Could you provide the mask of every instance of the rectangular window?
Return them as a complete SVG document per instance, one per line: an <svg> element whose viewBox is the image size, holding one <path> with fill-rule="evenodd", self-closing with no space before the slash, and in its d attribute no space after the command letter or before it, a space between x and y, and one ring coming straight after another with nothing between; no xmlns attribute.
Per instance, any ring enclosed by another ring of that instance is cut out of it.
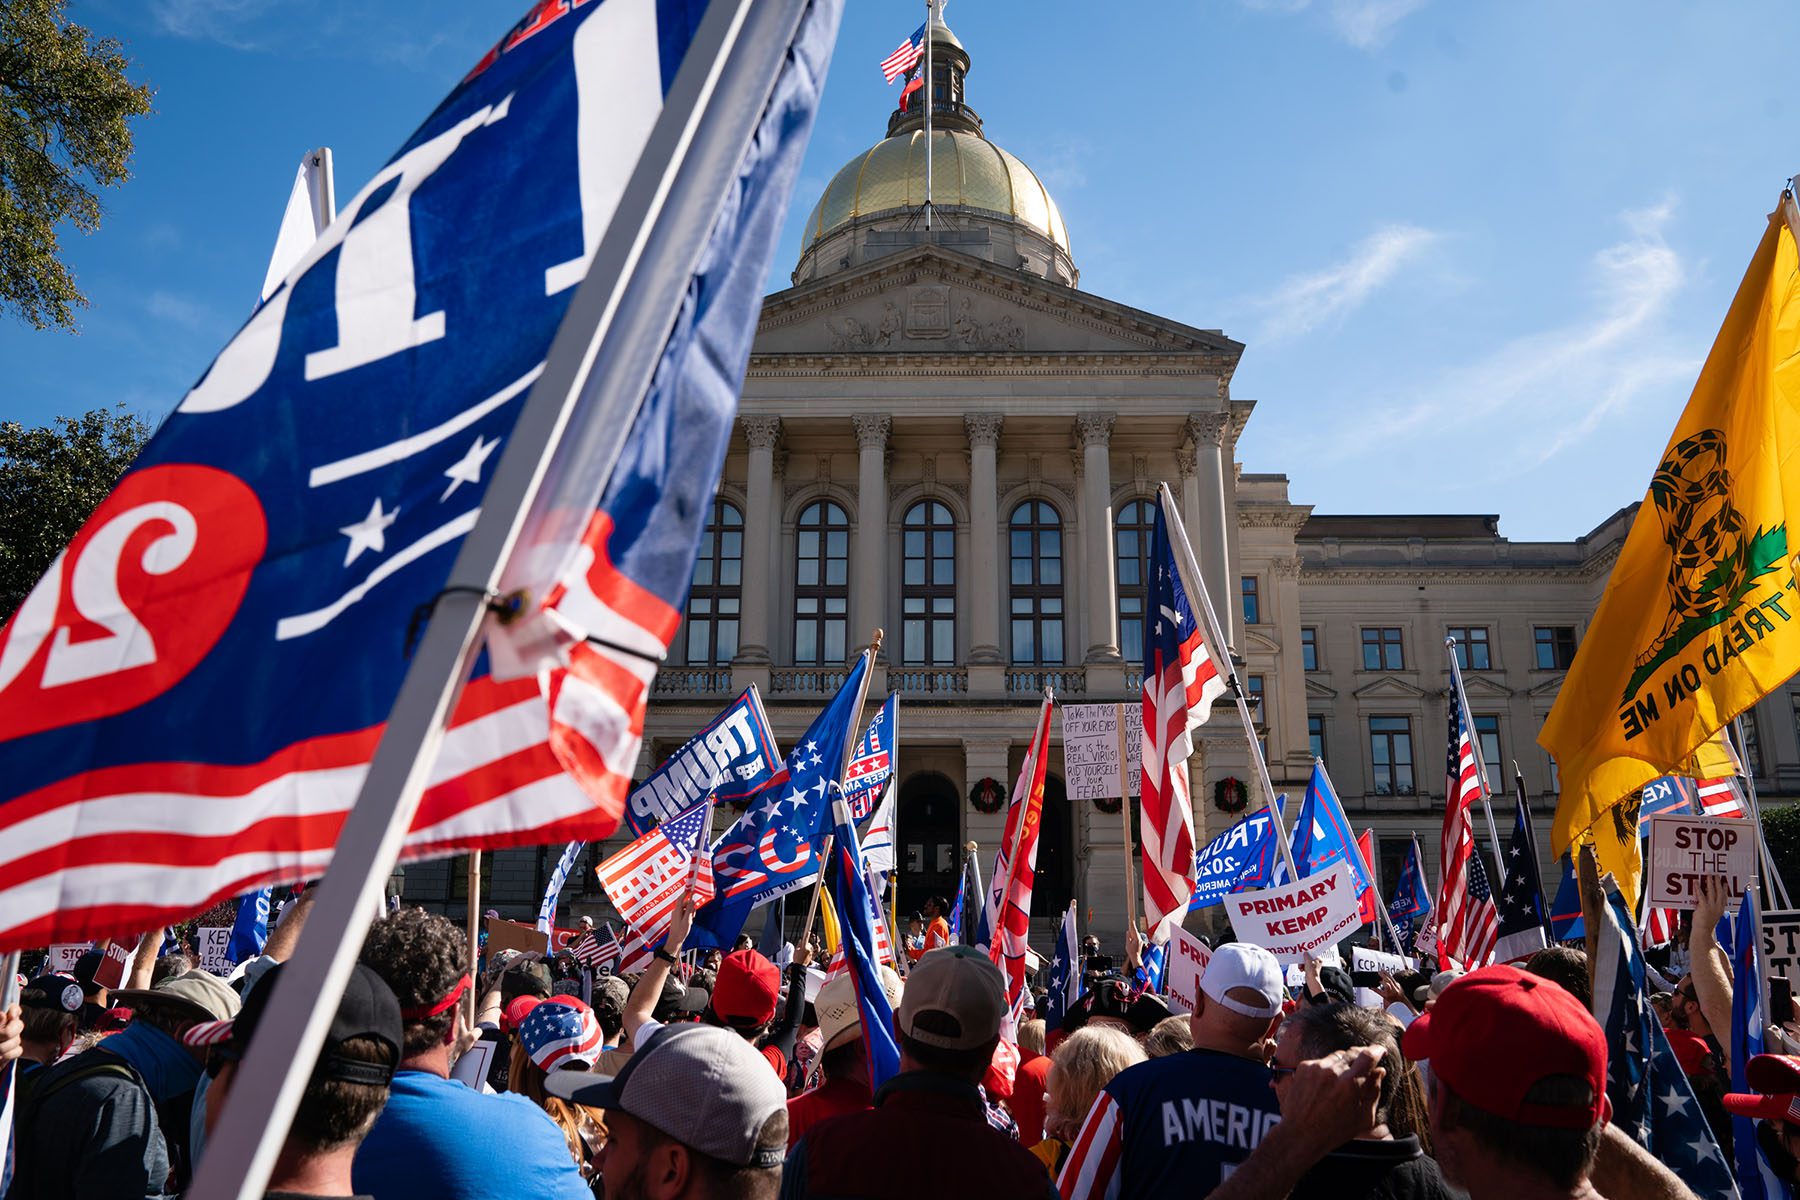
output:
<svg viewBox="0 0 1800 1200"><path fill-rule="evenodd" d="M1310 752L1314 759L1322 761L1325 759L1325 717L1321 714L1308 714L1308 731Z"/></svg>
<svg viewBox="0 0 1800 1200"><path fill-rule="evenodd" d="M1404 670L1404 659L1401 637L1402 630L1397 627L1364 627L1362 631L1363 670Z"/></svg>
<svg viewBox="0 0 1800 1200"><path fill-rule="evenodd" d="M1376 716L1369 719L1372 778L1375 795L1412 795L1416 790L1413 773L1413 761L1409 716Z"/></svg>
<svg viewBox="0 0 1800 1200"><path fill-rule="evenodd" d="M1259 584L1256 576L1242 576L1241 581L1241 589L1243 612L1243 618L1246 624L1260 624Z"/></svg>
<svg viewBox="0 0 1800 1200"><path fill-rule="evenodd" d="M1510 789L1503 782L1509 775L1502 765L1499 728L1500 718L1493 715L1476 715L1471 718L1473 723L1490 784L1495 790L1504 792Z"/></svg>
<svg viewBox="0 0 1800 1200"><path fill-rule="evenodd" d="M1301 653L1303 670L1307 672L1314 672L1319 670L1318 644L1317 631L1316 627L1301 627Z"/></svg>
<svg viewBox="0 0 1800 1200"><path fill-rule="evenodd" d="M1447 628L1447 634L1456 641L1455 653L1458 665L1462 670L1485 670L1492 669L1488 627L1451 627Z"/></svg>
<svg viewBox="0 0 1800 1200"><path fill-rule="evenodd" d="M1754 710L1743 713L1741 720L1741 728L1745 765L1752 777L1764 775L1763 758Z"/></svg>
<svg viewBox="0 0 1800 1200"><path fill-rule="evenodd" d="M1411 837L1378 836L1375 868L1377 875L1376 881L1384 895L1391 896L1405 868L1405 863L1411 848Z"/></svg>
<svg viewBox="0 0 1800 1200"><path fill-rule="evenodd" d="M1270 724L1270 716L1264 697L1265 677L1260 674L1250 674L1245 677L1246 696L1250 703L1254 720L1266 726Z"/></svg>
<svg viewBox="0 0 1800 1200"><path fill-rule="evenodd" d="M1571 666L1576 650L1575 629L1569 626L1534 627L1535 666L1542 670L1567 670Z"/></svg>

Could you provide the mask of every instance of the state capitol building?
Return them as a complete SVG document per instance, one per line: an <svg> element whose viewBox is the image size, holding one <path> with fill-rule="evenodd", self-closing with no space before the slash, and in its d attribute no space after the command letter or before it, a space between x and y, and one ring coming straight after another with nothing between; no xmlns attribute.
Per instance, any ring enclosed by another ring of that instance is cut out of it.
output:
<svg viewBox="0 0 1800 1200"><path fill-rule="evenodd" d="M900 694L898 825L901 912L956 888L964 842L977 841L985 879L1005 819L972 801L987 779L1008 790L1023 760L1044 686L1065 703L1140 703L1147 566L1157 484L1170 483L1253 708L1272 777L1295 811L1316 756L1325 762L1355 829L1374 828L1384 895L1415 832L1435 889L1448 717L1446 635L1458 639L1469 702L1494 787L1509 791L1513 762L1523 772L1545 856L1557 787L1554 765L1536 741L1632 522L1634 503L1574 542L1510 542L1493 514L1376 516L1324 514L1290 497L1287 476L1248 469L1236 448L1256 405L1231 390L1244 343L1082 290L1069 230L1041 178L990 138L964 92L970 57L950 29L934 24L934 125L928 146L921 103L890 115L885 138L844 164L812 204L790 288L766 297L734 434L695 571L685 625L654 685L638 773L640 779L749 684L758 687L784 752L810 724L876 626L887 633L864 719L887 692ZM1048 951L1047 924L1069 904L1116 950L1125 913L1122 818L1064 793L1060 741L1053 740L1039 849L1033 944ZM1197 846L1238 819L1214 803L1221 780L1241 780L1255 797L1254 771L1236 712L1223 703L1197 735L1192 770ZM1781 690L1746 715L1750 767L1763 797L1800 794L1800 691ZM481 905L530 921L559 847L488 854ZM457 914L466 906L464 859L406 867L405 899ZM613 914L590 869L625 839L593 846L563 892L563 913ZM927 152L933 170L930 229L924 215Z"/></svg>

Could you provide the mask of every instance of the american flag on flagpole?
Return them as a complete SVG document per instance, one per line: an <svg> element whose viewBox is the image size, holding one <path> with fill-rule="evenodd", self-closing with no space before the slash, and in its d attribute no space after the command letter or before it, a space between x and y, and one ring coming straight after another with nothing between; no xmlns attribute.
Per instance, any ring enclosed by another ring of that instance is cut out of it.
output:
<svg viewBox="0 0 1800 1200"><path fill-rule="evenodd" d="M1441 843L1441 872L1437 911L1436 953L1442 959L1449 959L1470 970L1491 960L1497 938L1498 920L1487 872L1476 849L1471 809L1480 798L1480 782L1473 744L1459 703L1449 704L1446 804Z"/></svg>
<svg viewBox="0 0 1800 1200"><path fill-rule="evenodd" d="M1748 807L1741 786L1734 775L1710 779L1697 779L1695 783L1702 815L1713 817L1742 818L1748 815Z"/></svg>
<svg viewBox="0 0 1800 1200"><path fill-rule="evenodd" d="M1194 891L1194 838L1188 759L1193 751L1192 731L1209 718L1213 703L1228 692L1229 666L1209 644L1184 580L1198 577L1198 569L1184 535L1178 548L1171 534L1166 507L1172 503L1166 485L1159 492L1151 560L1150 629L1144 643L1141 808L1143 895L1153 945L1168 939L1169 924L1181 921Z"/></svg>
<svg viewBox="0 0 1800 1200"><path fill-rule="evenodd" d="M922 24L915 33L881 61L880 66L885 83L891 84L895 79L912 71L923 57L925 26Z"/></svg>
<svg viewBox="0 0 1800 1200"><path fill-rule="evenodd" d="M712 807L709 798L676 815L634 841L595 868L600 882L622 918L632 926L633 936L623 951L620 971L629 971L664 942L677 899L691 890L698 908L714 895L713 865L703 841Z"/></svg>

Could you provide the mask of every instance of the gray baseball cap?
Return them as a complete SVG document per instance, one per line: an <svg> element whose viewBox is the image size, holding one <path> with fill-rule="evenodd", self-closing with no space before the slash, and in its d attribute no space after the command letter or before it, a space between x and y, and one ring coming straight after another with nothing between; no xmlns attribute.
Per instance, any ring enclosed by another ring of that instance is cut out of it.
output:
<svg viewBox="0 0 1800 1200"><path fill-rule="evenodd" d="M607 1077L576 1070L554 1071L544 1081L546 1092L577 1104L625 1112L695 1151L735 1166L780 1167L785 1157L785 1144L759 1146L761 1131L770 1118L786 1109L786 1089L766 1058L733 1031L708 1025L691 1024L666 1027L634 1054L616 1076Z"/></svg>

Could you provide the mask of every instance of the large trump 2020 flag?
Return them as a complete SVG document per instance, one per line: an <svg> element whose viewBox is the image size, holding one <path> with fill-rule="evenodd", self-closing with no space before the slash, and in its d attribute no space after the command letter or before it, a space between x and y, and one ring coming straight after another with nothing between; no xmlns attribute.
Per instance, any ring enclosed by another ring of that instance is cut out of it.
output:
<svg viewBox="0 0 1800 1200"><path fill-rule="evenodd" d="M479 518L489 479L649 142L708 9L703 0L540 0L477 64L332 223L232 339L0 634L0 949L140 931L250 889L321 873L363 780L408 665L410 631L439 598L459 546ZM731 426L770 257L813 117L841 3L815 0L770 55L737 172L707 180L718 203L709 235L688 240L684 261L645 259L675 282L674 319L640 345L655 369L605 475L584 475L584 390L571 413L524 537L524 626L550 617L566 642L552 659L513 652L530 670L502 680L483 658L460 699L403 851L414 858L457 849L593 839L612 833L637 752L648 683L679 622L695 551Z"/></svg>
<svg viewBox="0 0 1800 1200"><path fill-rule="evenodd" d="M1539 739L1558 764L1561 794L1553 828L1552 853L1560 857L1584 831L1592 836L1602 869L1615 874L1630 906L1636 906L1639 868L1636 795L1663 774L1711 778L1728 772L1705 758L1719 729L1800 670L1800 603L1795 590L1795 542L1788 513L1800 514L1800 264L1795 245L1800 216L1790 189L1773 214L1655 472L1586 635Z"/></svg>

